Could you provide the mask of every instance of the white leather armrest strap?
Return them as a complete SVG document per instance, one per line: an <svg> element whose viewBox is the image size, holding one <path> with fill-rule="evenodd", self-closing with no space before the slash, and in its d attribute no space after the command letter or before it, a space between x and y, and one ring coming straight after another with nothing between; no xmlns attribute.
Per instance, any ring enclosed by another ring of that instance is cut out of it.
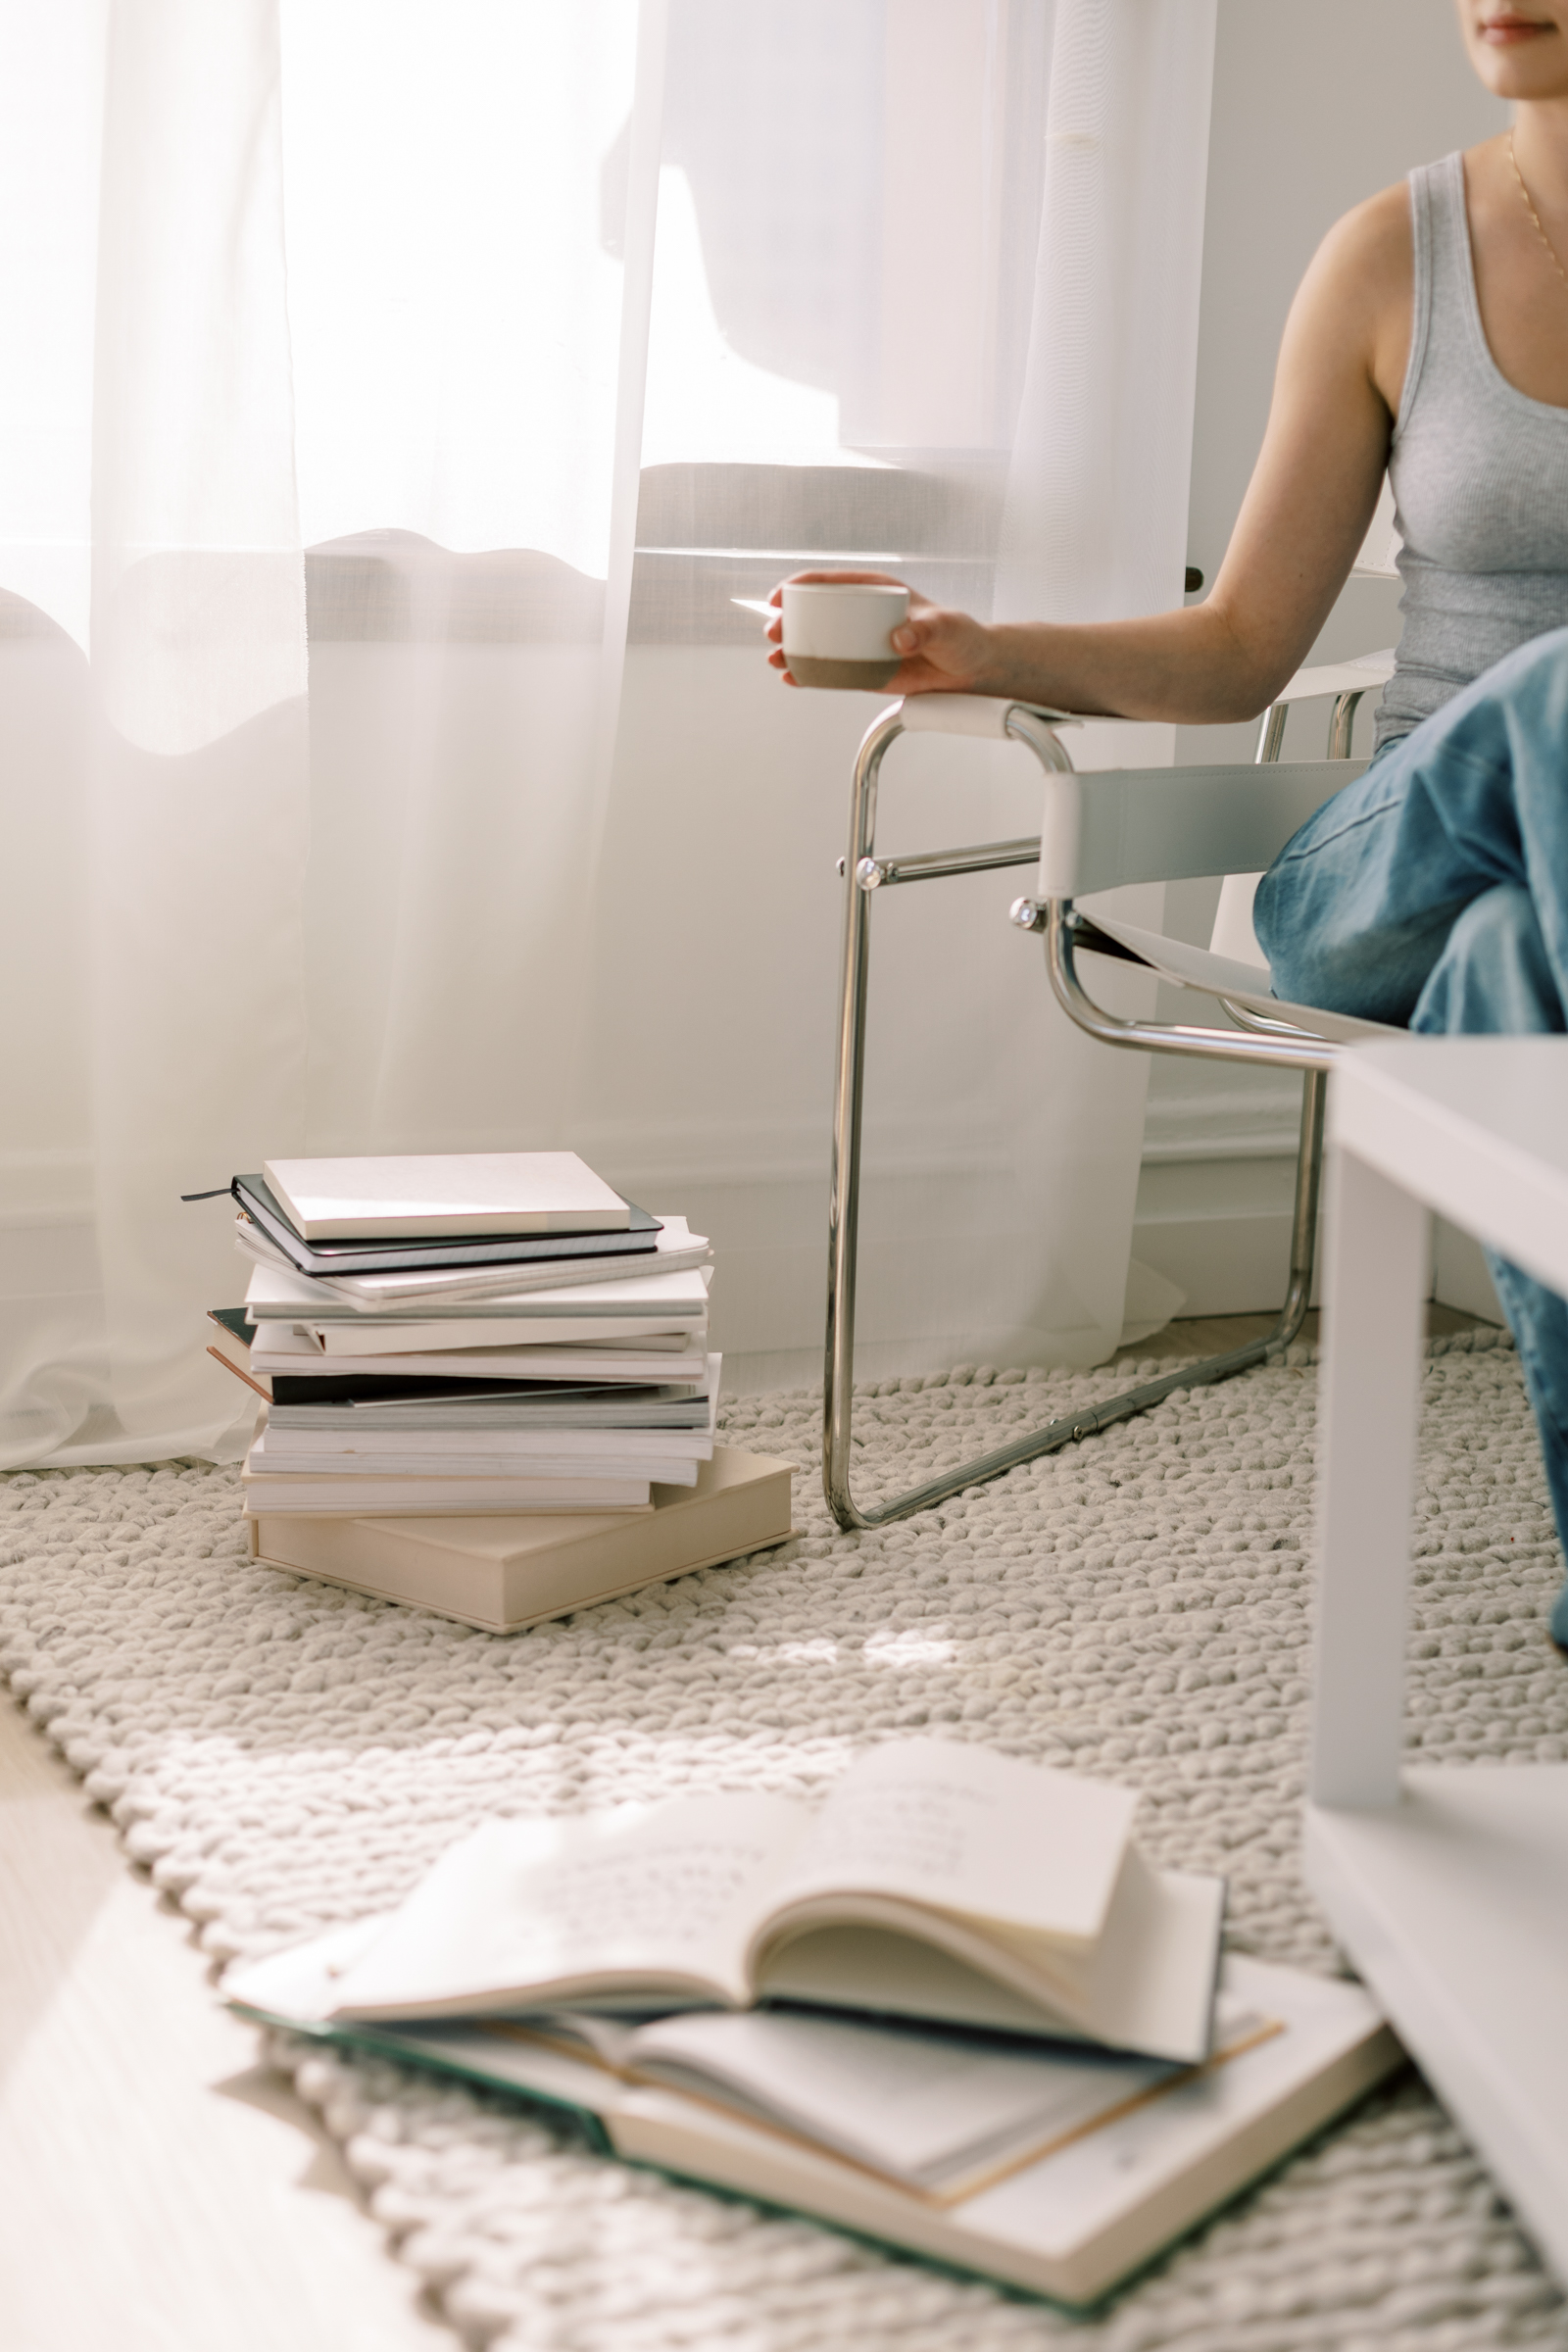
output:
<svg viewBox="0 0 1568 2352"><path fill-rule="evenodd" d="M1008 713L1017 709L1044 719L1050 725L1078 725L1084 722L1072 714L995 697L935 693L905 697L896 710L906 732L933 732L1005 740Z"/></svg>
<svg viewBox="0 0 1568 2352"><path fill-rule="evenodd" d="M1008 713L1017 709L1055 726L1081 726L1089 715L996 697L933 693L906 697L895 707L906 732L932 732L1004 739ZM1285 703L1348 692L1369 691L1389 681L1395 666L1395 650L1386 649L1340 663L1304 667L1294 674L1273 701Z"/></svg>
<svg viewBox="0 0 1568 2352"><path fill-rule="evenodd" d="M1305 667L1296 672L1272 702L1277 704L1346 693L1366 692L1387 683L1394 675L1396 657L1393 648L1356 658L1346 662Z"/></svg>

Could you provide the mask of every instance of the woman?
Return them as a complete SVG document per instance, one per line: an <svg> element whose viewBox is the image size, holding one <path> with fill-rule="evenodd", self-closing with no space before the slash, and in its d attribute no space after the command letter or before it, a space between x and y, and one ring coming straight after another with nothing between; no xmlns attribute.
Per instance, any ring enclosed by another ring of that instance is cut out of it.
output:
<svg viewBox="0 0 1568 2352"><path fill-rule="evenodd" d="M1468 55L1487 88L1516 105L1509 133L1417 172L1349 213L1323 241L1287 321L1265 441L1220 573L1204 605L1125 623L987 625L917 597L894 643L905 659L890 691L981 693L1133 718L1200 724L1242 719L1259 712L1306 656L1357 555L1388 469L1397 502L1405 621L1396 672L1379 705L1374 763L1301 829L1259 884L1253 917L1279 995L1434 1033L1564 1032L1568 1019L1568 0L1457 0ZM1540 1428L1558 1533L1568 1550L1568 1306L1509 1264L1493 1262ZM1568 1582L1550 1613L1551 1638L1568 1649Z"/></svg>

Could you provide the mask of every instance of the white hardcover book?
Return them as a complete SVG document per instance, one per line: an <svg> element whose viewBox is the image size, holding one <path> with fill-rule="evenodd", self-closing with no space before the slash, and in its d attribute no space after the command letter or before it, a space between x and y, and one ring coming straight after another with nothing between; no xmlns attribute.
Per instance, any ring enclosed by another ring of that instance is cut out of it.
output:
<svg viewBox="0 0 1568 2352"><path fill-rule="evenodd" d="M607 1477L611 1480L659 1480L661 1487L695 1487L698 1469L713 1450L698 1451L702 1440L694 1440L687 1453L656 1453L642 1445L624 1445L613 1451L596 1438L591 1446L499 1446L486 1440L471 1440L467 1452L410 1436L399 1445L333 1453L289 1444L292 1430L283 1430L282 1441L258 1439L243 1461L251 1477L332 1477L336 1480L376 1480L387 1477ZM391 1505L361 1503L362 1510L390 1510Z"/></svg>
<svg viewBox="0 0 1568 2352"><path fill-rule="evenodd" d="M778 2012L657 2019L648 2029L575 2011L489 2022L326 2024L341 1987L386 1932L383 1914L230 1974L224 1993L244 2013L579 2112L598 2126L606 2152L762 2200L1076 2306L1089 2306L1387 2077L1403 2055L1362 1987L1232 1954L1225 1960L1212 2056L1196 2068L1043 2043L1036 2050Z"/></svg>
<svg viewBox="0 0 1568 2352"><path fill-rule="evenodd" d="M639 1337L636 1348L593 1346L574 1348L507 1345L427 1348L422 1345L419 1326L402 1327L387 1335L397 1341L395 1364L388 1364L386 1351L329 1355L313 1333L290 1325L267 1323L256 1326L253 1347L237 1358L256 1375L314 1378L437 1378L645 1384L702 1382L708 1374L705 1349L688 1346L683 1335L668 1335L668 1346L657 1348Z"/></svg>
<svg viewBox="0 0 1568 2352"><path fill-rule="evenodd" d="M571 1152L282 1159L263 1162L267 1184L305 1241L445 1238L620 1231L630 1226L629 1204Z"/></svg>
<svg viewBox="0 0 1568 2352"><path fill-rule="evenodd" d="M576 1347L590 1338L630 1343L640 1348L649 1340L668 1339L685 1353L706 1348L708 1318L662 1326L657 1319L651 1331L643 1320L633 1317L603 1318L476 1316L436 1322L383 1318L320 1323L309 1327L334 1370L343 1359L360 1358L370 1348L384 1361L395 1357L400 1371L407 1355L416 1352L456 1350L476 1338L519 1346L532 1340L558 1347Z"/></svg>
<svg viewBox="0 0 1568 2352"><path fill-rule="evenodd" d="M390 1474L367 1478L324 1475L261 1475L247 1467L242 1472L245 1516L274 1515L364 1518L379 1516L443 1520L472 1516L511 1517L517 1514L614 1513L652 1515L652 1480L580 1475L477 1478Z"/></svg>
<svg viewBox="0 0 1568 2352"><path fill-rule="evenodd" d="M520 1283L505 1293L467 1298L444 1298L435 1309L446 1320L459 1316L571 1319L597 1323L605 1318L644 1320L655 1329L706 1319L708 1308L707 1267L643 1273L636 1276L578 1283L553 1279L549 1286ZM257 1264L247 1287L245 1305L251 1323L282 1320L309 1324L366 1322L383 1315L417 1322L431 1319L430 1301L398 1299L377 1307L339 1298L338 1287L281 1266Z"/></svg>
<svg viewBox="0 0 1568 2352"><path fill-rule="evenodd" d="M499 1466L509 1461L523 1470L531 1457L590 1466L597 1458L637 1456L640 1463L709 1458L714 1440L706 1432L687 1429L577 1429L551 1424L543 1428L438 1430L377 1426L364 1431L272 1429L251 1448L254 1463L296 1474L317 1466L373 1469L377 1464L416 1455L427 1458L431 1473L438 1475L449 1465L481 1456Z"/></svg>
<svg viewBox="0 0 1568 2352"><path fill-rule="evenodd" d="M711 1435L711 1394L705 1382L655 1388L593 1382L591 1387L578 1384L540 1384L525 1391L471 1393L459 1384L442 1384L441 1393L431 1394L425 1384L416 1396L375 1396L363 1393L349 1398L335 1398L317 1386L305 1395L270 1403L270 1426L273 1432L336 1432L343 1445L357 1446L368 1430L448 1437L455 1433L483 1433L484 1444L494 1435L518 1431L620 1431L630 1444L652 1431Z"/></svg>

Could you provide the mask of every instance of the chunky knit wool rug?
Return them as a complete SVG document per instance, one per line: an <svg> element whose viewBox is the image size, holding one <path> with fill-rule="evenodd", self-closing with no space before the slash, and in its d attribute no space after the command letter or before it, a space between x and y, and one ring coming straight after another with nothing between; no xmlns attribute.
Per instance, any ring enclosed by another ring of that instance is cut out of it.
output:
<svg viewBox="0 0 1568 2352"><path fill-rule="evenodd" d="M812 1791L862 1743L921 1728L1139 1786L1144 1841L1157 1860L1230 1875L1232 1939L1259 1955L1331 1970L1337 1961L1296 1861L1309 1639L1314 1368L1299 1349L1284 1363L1189 1396L877 1536L841 1537L826 1518L814 1470L818 1401L806 1394L745 1399L725 1416L731 1439L797 1459L797 1540L741 1565L699 1574L518 1637L495 1638L252 1566L243 1558L235 1473L199 1465L13 1475L0 1482L0 1669L122 1829L128 1853L198 1921L216 1963L394 1902L447 1842L487 1813L564 1809L689 1788ZM285 2038L272 2053L324 2119L386 2231L466 2341L519 2352L1357 2352L1545 2346L1568 2352L1568 2313L1471 2155L1417 2079L1407 2074L1087 2321L757 2208L606 2162L543 2114L369 2061L325 2059ZM1568 1756L1568 1668L1544 1640L1543 1617L1562 1572L1515 1356L1490 1333L1435 1343L1427 1369L1409 1737L1428 1760L1490 1764ZM957 1370L863 1393L861 1479L871 1493L1084 1402L1108 1377Z"/></svg>

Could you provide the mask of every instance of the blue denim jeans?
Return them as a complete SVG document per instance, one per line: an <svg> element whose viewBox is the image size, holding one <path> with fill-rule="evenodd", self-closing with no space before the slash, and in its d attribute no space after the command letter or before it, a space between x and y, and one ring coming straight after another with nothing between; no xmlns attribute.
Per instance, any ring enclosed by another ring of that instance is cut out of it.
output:
<svg viewBox="0 0 1568 2352"><path fill-rule="evenodd" d="M1280 996L1435 1034L1564 1033L1568 1022L1568 628L1517 648L1405 737L1386 746L1362 776L1327 803L1288 844L1257 887L1253 922ZM1559 1538L1568 1552L1568 1307L1561 1298L1491 1252L1488 1259L1518 1348L1541 1438ZM1550 1615L1553 1638L1568 1646L1567 1582Z"/></svg>

